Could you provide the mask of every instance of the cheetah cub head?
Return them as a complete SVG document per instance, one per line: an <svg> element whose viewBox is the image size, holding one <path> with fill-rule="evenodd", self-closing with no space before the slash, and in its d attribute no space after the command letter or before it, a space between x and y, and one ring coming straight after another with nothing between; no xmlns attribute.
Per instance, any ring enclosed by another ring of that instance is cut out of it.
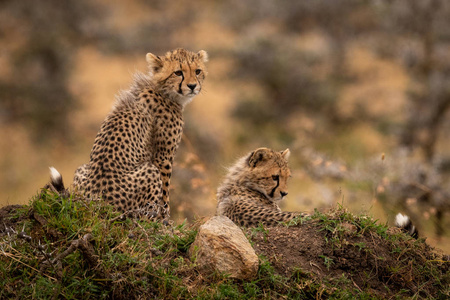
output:
<svg viewBox="0 0 450 300"><path fill-rule="evenodd" d="M196 53L188 51L184 49L176 49L165 54L165 56L157 56L151 53L146 54L146 59L157 88L165 96L177 102L184 107L188 103L201 91L203 82L207 74L205 64L209 58L206 51L202 50Z"/></svg>
<svg viewBox="0 0 450 300"><path fill-rule="evenodd" d="M288 193L287 182L291 174L288 165L288 160L290 153L289 149L280 152L265 148L259 148L248 155L245 159L245 166L242 173L242 176L239 181L250 189L258 191L267 197L267 199L273 202L277 202L283 199Z"/></svg>

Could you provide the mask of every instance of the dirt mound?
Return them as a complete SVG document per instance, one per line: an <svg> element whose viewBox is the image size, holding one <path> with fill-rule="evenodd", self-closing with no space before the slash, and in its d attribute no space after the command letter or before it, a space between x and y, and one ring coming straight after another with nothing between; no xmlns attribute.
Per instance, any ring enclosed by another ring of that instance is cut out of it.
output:
<svg viewBox="0 0 450 300"><path fill-rule="evenodd" d="M297 272L308 273L312 277L325 281L334 282L343 289L349 289L355 292L364 291L382 298L397 294L408 296L419 295L423 297L435 297L438 293L438 286L435 275L424 267L438 262L438 268L443 275L448 272L450 264L448 256L442 255L422 240L415 240L407 236L398 229L378 225L370 219L349 221L342 220L348 218L343 214L327 219L320 220L315 219L296 226L283 226L263 228L248 231L257 254L266 257L279 274L289 277L296 276ZM448 286L449 280L448 275L443 281Z"/></svg>
<svg viewBox="0 0 450 300"><path fill-rule="evenodd" d="M396 229L381 225L369 217L352 215L341 208L326 214L317 213L305 219L293 220L292 224L275 227L246 229L247 236L261 259L257 277L249 281L234 280L218 274L211 277L203 277L197 268L195 260L186 253L195 238L199 224L168 226L142 220L132 220L125 218L100 202L85 202L46 193L43 198L38 198L29 206L9 206L0 208L0 285L5 287L0 293L0 298L20 298L30 294L43 298L49 298L61 295L65 298L108 298L123 299L150 298L172 299L187 298L285 298L348 299L357 296L361 298L447 298L450 294L449 259L426 244L423 239L415 240Z"/></svg>

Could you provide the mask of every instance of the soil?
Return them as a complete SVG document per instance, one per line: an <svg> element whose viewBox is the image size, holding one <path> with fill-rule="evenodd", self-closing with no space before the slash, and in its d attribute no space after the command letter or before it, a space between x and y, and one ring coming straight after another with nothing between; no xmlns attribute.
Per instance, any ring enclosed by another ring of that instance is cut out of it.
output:
<svg viewBox="0 0 450 300"><path fill-rule="evenodd" d="M23 208L25 206L21 205L11 205L0 208L0 238L3 234L7 234L8 232L7 228L10 228L15 229L15 224L21 221L25 218L27 218L23 216L21 217L16 217L14 216L17 209Z"/></svg>
<svg viewBox="0 0 450 300"><path fill-rule="evenodd" d="M265 232L250 233L256 253L265 257L269 260L279 274L290 277L298 270L309 272L324 280L338 280L344 275L348 278L355 289L369 291L374 295L384 298L403 289L408 290L413 294L419 293L423 296L427 297L434 294L434 288L431 284L432 280L424 286L415 278L411 269L417 267L411 264L412 258L407 256L416 254L394 252L389 242L378 235L368 232L361 234L357 232L356 226L348 223L340 224L345 228L343 237L341 236L338 243L332 244L331 239L333 235L329 232L321 231L316 221L299 226L293 227L282 226L265 228ZM414 257L414 261L424 261L434 259L432 252L436 252L429 246L425 244L423 257ZM392 272L392 267L401 265L404 271L398 272ZM411 239L403 243L415 243ZM393 233L399 229L390 228ZM444 265L448 272L449 264Z"/></svg>

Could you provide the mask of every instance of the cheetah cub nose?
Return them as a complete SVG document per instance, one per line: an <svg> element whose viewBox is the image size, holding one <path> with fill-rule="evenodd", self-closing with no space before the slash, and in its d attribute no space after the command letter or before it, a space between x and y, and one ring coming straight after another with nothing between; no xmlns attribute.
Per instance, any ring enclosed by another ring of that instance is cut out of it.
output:
<svg viewBox="0 0 450 300"><path fill-rule="evenodd" d="M286 192L280 192L281 196L284 197L289 193Z"/></svg>
<svg viewBox="0 0 450 300"><path fill-rule="evenodd" d="M196 84L187 84L188 88L189 87L193 92L196 86Z"/></svg>

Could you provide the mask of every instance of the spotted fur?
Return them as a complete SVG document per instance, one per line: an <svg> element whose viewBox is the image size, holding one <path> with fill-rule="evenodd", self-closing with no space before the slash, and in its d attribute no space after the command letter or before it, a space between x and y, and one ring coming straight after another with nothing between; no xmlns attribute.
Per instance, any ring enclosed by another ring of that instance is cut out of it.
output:
<svg viewBox="0 0 450 300"><path fill-rule="evenodd" d="M75 171L74 186L85 193L86 197L93 199L101 198L111 203L119 210L125 212L132 212L136 215L144 215L161 220L167 220L169 216L169 190L173 159L181 139L183 123L183 109L201 90L206 74L205 64L207 60L207 52L203 51L195 53L182 49L178 49L167 53L164 57L148 53L146 57L149 67L149 74L136 73L131 89L120 93L112 110L103 122L94 142L89 163L81 166Z"/></svg>
<svg viewBox="0 0 450 300"><path fill-rule="evenodd" d="M287 185L288 178L290 177L290 170L288 166L288 159L290 154L289 149L279 152L266 148L259 148L238 160L236 164L230 168L228 174L223 183L219 188L217 194L218 205L217 208L217 214L226 216L238 225L245 226L256 226L260 223L268 225L276 225L280 222L285 222L297 217L305 214L294 212L282 212L277 204L288 194Z"/></svg>

